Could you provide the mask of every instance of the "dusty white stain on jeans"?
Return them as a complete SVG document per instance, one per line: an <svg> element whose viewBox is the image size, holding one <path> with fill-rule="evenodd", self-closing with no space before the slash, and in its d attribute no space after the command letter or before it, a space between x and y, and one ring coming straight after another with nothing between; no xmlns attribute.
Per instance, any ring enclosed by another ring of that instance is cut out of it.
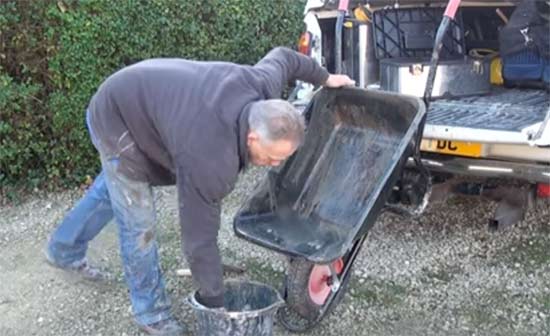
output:
<svg viewBox="0 0 550 336"><path fill-rule="evenodd" d="M121 148L121 147L123 144L125 138L129 136L129 131L125 131L119 138L117 144L117 148L119 148L117 155L118 156L124 152L128 150L135 145L135 142L132 140L130 140L128 144L124 145L125 146Z"/></svg>

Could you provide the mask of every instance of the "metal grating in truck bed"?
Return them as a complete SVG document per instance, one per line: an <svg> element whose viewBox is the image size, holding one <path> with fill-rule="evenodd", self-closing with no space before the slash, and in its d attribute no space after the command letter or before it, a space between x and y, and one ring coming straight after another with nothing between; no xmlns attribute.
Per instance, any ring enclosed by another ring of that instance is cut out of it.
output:
<svg viewBox="0 0 550 336"><path fill-rule="evenodd" d="M458 99L440 99L432 102L428 111L427 124L445 126L518 132L524 128L544 120L546 114L550 108L550 96L548 92L541 90L531 90L509 89L494 86L490 95L484 96L466 97Z"/></svg>

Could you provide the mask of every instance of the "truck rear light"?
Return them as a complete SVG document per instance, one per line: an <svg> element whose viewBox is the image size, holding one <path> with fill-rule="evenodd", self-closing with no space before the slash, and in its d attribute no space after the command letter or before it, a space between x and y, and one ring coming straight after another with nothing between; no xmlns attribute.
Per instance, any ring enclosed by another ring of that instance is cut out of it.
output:
<svg viewBox="0 0 550 336"><path fill-rule="evenodd" d="M304 32L300 37L298 44L298 51L301 53L309 56L311 51L311 44L312 36L310 32Z"/></svg>
<svg viewBox="0 0 550 336"><path fill-rule="evenodd" d="M550 183L538 183L537 186L537 196L540 198L550 198Z"/></svg>

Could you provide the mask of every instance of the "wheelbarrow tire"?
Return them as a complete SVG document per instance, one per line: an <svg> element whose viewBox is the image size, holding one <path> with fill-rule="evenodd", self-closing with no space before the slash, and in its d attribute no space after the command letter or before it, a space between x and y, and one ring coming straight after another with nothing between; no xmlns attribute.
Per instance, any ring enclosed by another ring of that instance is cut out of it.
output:
<svg viewBox="0 0 550 336"><path fill-rule="evenodd" d="M311 273L315 264L308 261L302 258L294 258L290 260L285 283L286 310L291 310L305 320L299 325L292 326L292 321L281 321L284 326L291 331L302 332L313 327L324 318L330 314L333 310L342 300L347 289L352 269L344 277L337 293L332 301L321 305L314 302L309 295L309 283ZM320 310L325 309L322 315ZM282 313L279 319L284 318Z"/></svg>

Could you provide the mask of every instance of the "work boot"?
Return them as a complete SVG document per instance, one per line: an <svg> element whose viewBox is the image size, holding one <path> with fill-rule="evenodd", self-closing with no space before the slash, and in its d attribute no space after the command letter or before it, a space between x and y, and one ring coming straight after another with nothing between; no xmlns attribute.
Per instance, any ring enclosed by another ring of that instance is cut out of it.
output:
<svg viewBox="0 0 550 336"><path fill-rule="evenodd" d="M186 331L182 326L178 324L178 322L172 319L167 319L148 325L139 325L140 329L149 335L160 336L181 336Z"/></svg>
<svg viewBox="0 0 550 336"><path fill-rule="evenodd" d="M74 262L66 266L62 266L57 263L47 250L44 253L46 260L48 264L56 268L72 273L81 277L86 280L93 281L109 281L113 279L113 277L110 273L103 271L100 269L89 265L87 259L85 258L79 261Z"/></svg>

